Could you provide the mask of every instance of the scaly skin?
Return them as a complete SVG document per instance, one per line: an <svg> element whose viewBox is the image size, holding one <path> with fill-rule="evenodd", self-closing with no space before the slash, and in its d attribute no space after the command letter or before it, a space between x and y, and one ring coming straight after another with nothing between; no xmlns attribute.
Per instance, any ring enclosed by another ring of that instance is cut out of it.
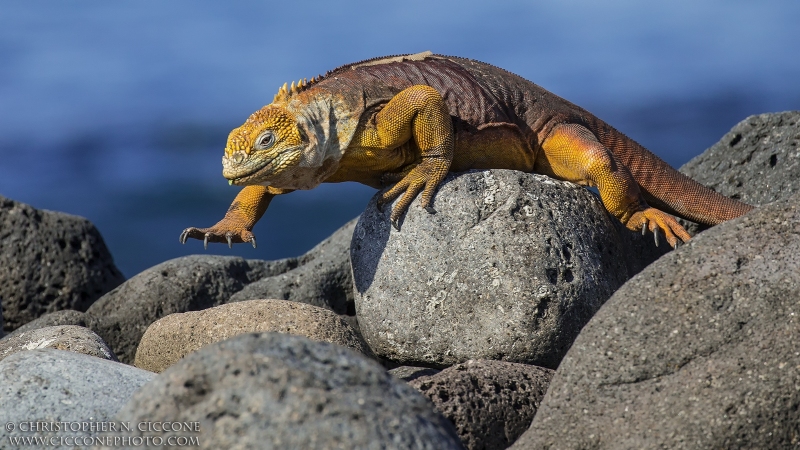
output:
<svg viewBox="0 0 800 450"><path fill-rule="evenodd" d="M379 58L343 66L318 79L282 87L271 104L252 114L244 124L230 133L223 158L223 174L231 184L244 186L222 220L210 228L187 228L179 237L183 244L189 236L207 242L256 243L251 229L263 215L273 197L299 189L310 189L323 182L355 181L377 188L396 183L379 198L379 207L399 197L389 219L399 230L399 220L417 195L429 213L435 190L449 171L497 168L540 173L579 184L597 187L605 208L631 230L654 233L657 245L660 232L671 246L691 238L670 214L711 225L742 215L753 207L724 197L677 172L654 154L583 109L518 76L482 62L426 53Z"/></svg>

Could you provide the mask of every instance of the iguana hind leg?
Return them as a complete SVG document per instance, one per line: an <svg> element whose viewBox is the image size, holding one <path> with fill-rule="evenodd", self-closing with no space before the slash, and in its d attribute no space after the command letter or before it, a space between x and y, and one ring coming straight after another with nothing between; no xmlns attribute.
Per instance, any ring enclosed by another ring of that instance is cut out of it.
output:
<svg viewBox="0 0 800 450"><path fill-rule="evenodd" d="M391 213L391 223L399 230L399 220L416 196L421 193L420 205L432 212L430 205L436 189L448 173L453 156L454 138L451 118L447 106L438 91L429 86L415 85L404 90L393 97L375 117L374 126L354 136L354 144L358 146L388 149L396 148L412 139L419 150L419 158L415 165L391 188L384 193L378 201L379 207L402 195Z"/></svg>
<svg viewBox="0 0 800 450"><path fill-rule="evenodd" d="M590 130L578 124L562 124L555 127L542 144L542 152L538 155L534 171L576 183L597 187L602 201L606 209L623 223L629 229L643 232L648 229L654 233L657 245L659 231L663 233L668 243L675 248L679 239L685 242L691 237L672 216L647 205L637 184L628 168L616 161L612 153L601 144Z"/></svg>

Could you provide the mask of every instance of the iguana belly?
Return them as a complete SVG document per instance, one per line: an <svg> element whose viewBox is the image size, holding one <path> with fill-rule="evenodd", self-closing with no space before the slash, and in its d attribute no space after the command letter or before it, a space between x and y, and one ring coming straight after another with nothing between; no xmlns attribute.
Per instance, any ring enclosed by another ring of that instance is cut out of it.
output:
<svg viewBox="0 0 800 450"><path fill-rule="evenodd" d="M498 124L489 124L474 131L460 130L456 132L454 155L450 171L459 172L474 169L510 169L528 172L532 172L537 153L524 138L516 125L504 123Z"/></svg>

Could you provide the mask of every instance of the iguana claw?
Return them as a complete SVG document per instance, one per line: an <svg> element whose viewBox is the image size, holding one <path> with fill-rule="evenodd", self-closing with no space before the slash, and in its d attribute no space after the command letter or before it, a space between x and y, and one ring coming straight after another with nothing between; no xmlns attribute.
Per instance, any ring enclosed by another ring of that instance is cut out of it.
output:
<svg viewBox="0 0 800 450"><path fill-rule="evenodd" d="M232 248L232 237L230 233L226 233L226 237L229 248Z"/></svg>
<svg viewBox="0 0 800 450"><path fill-rule="evenodd" d="M392 221L391 219L392 226L398 231L400 231L399 220L395 219L393 219Z"/></svg>
<svg viewBox="0 0 800 450"><path fill-rule="evenodd" d="M256 240L255 236L252 236L251 239L251 243L254 249L256 248Z"/></svg>
<svg viewBox="0 0 800 450"><path fill-rule="evenodd" d="M432 214L436 214L438 212L433 208L434 207L428 206L424 208L428 213Z"/></svg>
<svg viewBox="0 0 800 450"><path fill-rule="evenodd" d="M677 246L678 241L686 242L690 240L690 236L685 230L672 216L654 208L647 208L634 214L626 221L626 226L633 231L637 231L641 229L643 236L648 229L653 232L655 245L659 246L660 236L662 232L666 241L674 248Z"/></svg>
<svg viewBox="0 0 800 450"><path fill-rule="evenodd" d="M208 246L208 240L210 233L206 233L204 236L204 249L207 250Z"/></svg>

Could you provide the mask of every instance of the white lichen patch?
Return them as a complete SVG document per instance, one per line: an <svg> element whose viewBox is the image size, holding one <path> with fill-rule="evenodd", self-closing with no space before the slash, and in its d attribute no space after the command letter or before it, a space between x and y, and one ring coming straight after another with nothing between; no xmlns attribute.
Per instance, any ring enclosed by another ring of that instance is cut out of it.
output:
<svg viewBox="0 0 800 450"><path fill-rule="evenodd" d="M55 338L48 339L44 338L37 341L33 341L22 346L25 350L32 350L36 349L47 348L50 344L56 340Z"/></svg>

